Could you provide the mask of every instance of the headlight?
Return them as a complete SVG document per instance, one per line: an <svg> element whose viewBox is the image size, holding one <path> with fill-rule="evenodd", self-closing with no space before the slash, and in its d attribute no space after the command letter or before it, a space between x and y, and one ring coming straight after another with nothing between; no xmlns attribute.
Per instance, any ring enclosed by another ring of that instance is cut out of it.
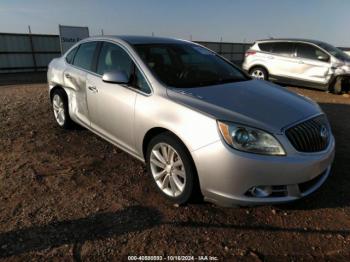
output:
<svg viewBox="0 0 350 262"><path fill-rule="evenodd" d="M218 126L221 133L223 137L227 144L236 149L242 151L260 154L273 155L285 155L285 151L279 142L270 134L264 131L257 129L237 124L229 123L222 122L218 121Z"/></svg>

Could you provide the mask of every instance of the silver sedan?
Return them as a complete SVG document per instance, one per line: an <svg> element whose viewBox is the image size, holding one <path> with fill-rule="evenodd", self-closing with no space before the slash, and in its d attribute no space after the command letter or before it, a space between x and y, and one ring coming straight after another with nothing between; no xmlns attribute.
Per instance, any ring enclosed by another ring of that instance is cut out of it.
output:
<svg viewBox="0 0 350 262"><path fill-rule="evenodd" d="M335 142L327 118L318 105L311 100L293 93L280 86L261 80L253 80L233 64L203 46L183 40L151 37L122 36L88 38L76 44L66 54L50 63L48 71L49 92L55 118L58 125L64 128L70 128L76 124L83 126L146 164L149 175L153 178L155 186L166 197L176 203L182 204L197 196L203 196L205 200L228 206L287 202L306 196L320 187L329 175L334 155Z"/></svg>

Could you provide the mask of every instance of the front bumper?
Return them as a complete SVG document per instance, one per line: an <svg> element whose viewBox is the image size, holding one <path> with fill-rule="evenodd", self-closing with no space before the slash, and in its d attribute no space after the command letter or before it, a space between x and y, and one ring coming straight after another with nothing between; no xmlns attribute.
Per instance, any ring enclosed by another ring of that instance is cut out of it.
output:
<svg viewBox="0 0 350 262"><path fill-rule="evenodd" d="M224 206L246 205L269 204L274 204L293 201L310 194L320 187L329 175L335 152L335 143L332 135L329 145L325 151L314 153L301 153L296 151L285 156L271 156L252 154L238 151L231 148L222 141L219 141L197 150L192 153L193 158L198 172L201 190L206 200ZM283 187L285 192L282 194L272 194L267 197L255 197L249 194L249 189L259 186L267 186L281 190Z"/></svg>

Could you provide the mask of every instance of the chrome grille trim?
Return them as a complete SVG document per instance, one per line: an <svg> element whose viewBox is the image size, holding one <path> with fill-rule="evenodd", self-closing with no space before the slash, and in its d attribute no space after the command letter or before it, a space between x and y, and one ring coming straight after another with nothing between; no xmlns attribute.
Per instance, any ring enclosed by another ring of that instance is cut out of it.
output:
<svg viewBox="0 0 350 262"><path fill-rule="evenodd" d="M331 133L329 125L327 119L325 115L322 115L315 117L300 123L287 129L285 133L293 146L297 151L304 152L318 152L322 151L326 149L329 143ZM321 133L323 128L326 128L327 137L322 137Z"/></svg>

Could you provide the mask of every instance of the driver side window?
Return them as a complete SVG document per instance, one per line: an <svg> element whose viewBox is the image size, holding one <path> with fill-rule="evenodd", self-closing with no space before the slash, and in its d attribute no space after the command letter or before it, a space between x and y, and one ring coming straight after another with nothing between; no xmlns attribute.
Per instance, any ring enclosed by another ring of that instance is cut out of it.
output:
<svg viewBox="0 0 350 262"><path fill-rule="evenodd" d="M100 53L97 66L97 74L102 75L106 72L113 71L120 71L125 73L130 80L133 68L133 61L125 51L120 47L112 43L104 42L102 47Z"/></svg>
<svg viewBox="0 0 350 262"><path fill-rule="evenodd" d="M311 45L300 43L301 44L297 44L297 56L301 58L304 58L314 60L320 60L321 57L323 62L325 62L329 60L329 56L325 53L319 49Z"/></svg>
<svg viewBox="0 0 350 262"><path fill-rule="evenodd" d="M146 80L143 75L137 67L135 65L135 87L139 89L141 91L145 93L150 94L151 92L150 86L149 86L147 81Z"/></svg>
<svg viewBox="0 0 350 262"><path fill-rule="evenodd" d="M125 73L130 81L130 84L134 87L147 94L151 93L151 89L143 75L140 71L135 65L133 61L123 48L119 47L118 45L107 42L104 42L102 46L98 60L97 67L97 74L102 75L106 72L113 71L121 71Z"/></svg>

